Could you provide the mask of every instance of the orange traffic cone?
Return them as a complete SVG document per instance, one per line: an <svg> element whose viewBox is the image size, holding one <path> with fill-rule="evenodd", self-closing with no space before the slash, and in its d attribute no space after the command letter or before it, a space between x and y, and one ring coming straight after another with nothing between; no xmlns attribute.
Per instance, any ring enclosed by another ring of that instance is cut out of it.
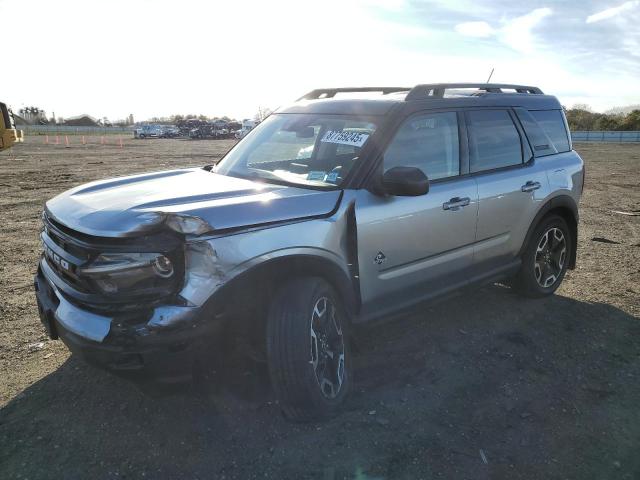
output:
<svg viewBox="0 0 640 480"><path fill-rule="evenodd" d="M49 143L49 139L48 135L45 135L45 144L48 145Z"/></svg>
<svg viewBox="0 0 640 480"><path fill-rule="evenodd" d="M59 137L57 134L56 137L55 145L59 145L60 141L59 143Z"/></svg>
<svg viewBox="0 0 640 480"><path fill-rule="evenodd" d="M66 134L65 137L65 148L69 148L70 147L69 142L68 136Z"/></svg>

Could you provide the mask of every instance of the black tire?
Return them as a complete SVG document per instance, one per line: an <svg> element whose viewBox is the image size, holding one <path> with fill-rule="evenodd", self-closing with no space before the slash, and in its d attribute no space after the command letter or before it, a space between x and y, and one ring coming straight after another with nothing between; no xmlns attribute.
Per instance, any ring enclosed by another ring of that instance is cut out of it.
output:
<svg viewBox="0 0 640 480"><path fill-rule="evenodd" d="M145 135L143 134L139 134L138 137L140 139L144 139L145 137Z"/></svg>
<svg viewBox="0 0 640 480"><path fill-rule="evenodd" d="M515 289L524 296L531 298L541 298L553 294L564 278L574 246L574 241L566 222L562 217L553 214L543 218L536 227L522 256L522 266L512 282ZM544 243L543 236L550 234L546 241L551 241L549 255L538 249ZM564 238L564 252L562 255L562 242L555 238L559 230ZM553 241L557 242L555 252L554 250ZM544 268L549 267L548 273ZM549 260L548 265L545 258Z"/></svg>
<svg viewBox="0 0 640 480"><path fill-rule="evenodd" d="M324 418L334 413L347 396L351 382L351 360L348 338L348 322L341 300L329 283L319 277L302 277L287 283L278 290L270 306L267 323L267 357L270 377L274 390L286 417L294 421L308 421ZM331 325L329 335L325 337L320 325L326 320ZM335 322L330 323L331 311L335 312ZM318 316L323 304L325 308L324 316ZM323 351L324 345L331 356ZM314 358L314 334L315 338L315 363ZM325 379L324 374L334 382Z"/></svg>

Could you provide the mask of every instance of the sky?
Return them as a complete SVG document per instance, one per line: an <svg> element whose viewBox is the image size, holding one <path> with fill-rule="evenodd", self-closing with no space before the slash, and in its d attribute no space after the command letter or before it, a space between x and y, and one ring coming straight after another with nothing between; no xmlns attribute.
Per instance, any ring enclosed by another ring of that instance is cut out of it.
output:
<svg viewBox="0 0 640 480"><path fill-rule="evenodd" d="M589 104L596 112L640 102L640 0L529 1L497 0L490 2L467 0L268 0L264 1L136 0L0 0L0 29L5 54L0 69L0 99L17 110L25 106L36 106L61 118L85 113L115 121L133 113L136 120L175 114L201 114L212 116L253 117L260 107L277 108L318 87L380 85L403 86L435 82L484 82L494 67L493 82L534 85L558 97L564 105Z"/></svg>

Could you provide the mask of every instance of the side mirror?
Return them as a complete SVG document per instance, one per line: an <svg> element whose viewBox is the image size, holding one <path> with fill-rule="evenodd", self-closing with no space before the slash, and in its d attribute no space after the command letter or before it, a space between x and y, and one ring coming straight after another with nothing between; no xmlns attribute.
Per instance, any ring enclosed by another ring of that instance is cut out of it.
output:
<svg viewBox="0 0 640 480"><path fill-rule="evenodd" d="M423 171L415 167L393 167L384 173L382 180L382 188L385 194L396 196L419 196L428 193L429 189L429 182L428 178Z"/></svg>

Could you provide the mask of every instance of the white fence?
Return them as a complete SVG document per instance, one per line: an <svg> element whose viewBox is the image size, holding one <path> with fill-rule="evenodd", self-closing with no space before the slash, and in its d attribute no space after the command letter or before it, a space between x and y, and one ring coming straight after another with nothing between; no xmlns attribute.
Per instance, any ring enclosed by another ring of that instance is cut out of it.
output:
<svg viewBox="0 0 640 480"><path fill-rule="evenodd" d="M22 125L16 127L23 131L25 135L97 135L120 134L134 135L133 134L134 127L80 127L66 126L44 125Z"/></svg>
<svg viewBox="0 0 640 480"><path fill-rule="evenodd" d="M640 131L571 131L572 141L577 142L613 142L617 143L640 142Z"/></svg>

